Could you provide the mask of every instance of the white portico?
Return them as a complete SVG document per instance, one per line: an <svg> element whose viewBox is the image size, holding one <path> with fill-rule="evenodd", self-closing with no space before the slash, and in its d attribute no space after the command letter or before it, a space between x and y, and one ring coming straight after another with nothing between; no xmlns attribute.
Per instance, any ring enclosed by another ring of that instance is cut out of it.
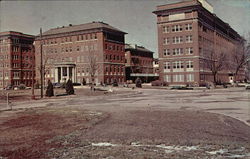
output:
<svg viewBox="0 0 250 159"><path fill-rule="evenodd" d="M58 64L55 64L55 82L61 83L65 82L69 79L73 80L72 81L72 82L76 82L76 65L71 63L62 63Z"/></svg>

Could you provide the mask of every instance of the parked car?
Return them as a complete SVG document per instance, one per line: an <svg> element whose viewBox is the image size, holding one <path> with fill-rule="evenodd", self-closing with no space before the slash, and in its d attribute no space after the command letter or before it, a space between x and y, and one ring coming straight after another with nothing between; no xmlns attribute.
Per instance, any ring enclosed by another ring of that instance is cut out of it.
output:
<svg viewBox="0 0 250 159"><path fill-rule="evenodd" d="M54 83L52 84L54 88L61 88L62 86L62 84L60 83Z"/></svg>
<svg viewBox="0 0 250 159"><path fill-rule="evenodd" d="M174 86L170 89L174 90L172 89L181 90L192 90L194 89L189 87L183 86Z"/></svg>
<svg viewBox="0 0 250 159"><path fill-rule="evenodd" d="M81 83L73 83L73 86L81 86Z"/></svg>
<svg viewBox="0 0 250 159"><path fill-rule="evenodd" d="M245 90L250 90L250 84L246 84L245 88L247 89Z"/></svg>
<svg viewBox="0 0 250 159"><path fill-rule="evenodd" d="M9 85L3 89L5 90L9 90L13 89L13 86Z"/></svg>
<svg viewBox="0 0 250 159"><path fill-rule="evenodd" d="M26 89L26 86L24 84L20 84L18 87L18 89L22 90Z"/></svg>

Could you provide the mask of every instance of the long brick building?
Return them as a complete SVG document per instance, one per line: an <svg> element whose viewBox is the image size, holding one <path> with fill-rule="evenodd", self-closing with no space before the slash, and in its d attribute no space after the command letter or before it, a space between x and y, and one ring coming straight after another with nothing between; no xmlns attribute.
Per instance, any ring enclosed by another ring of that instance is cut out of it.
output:
<svg viewBox="0 0 250 159"><path fill-rule="evenodd" d="M115 80L119 82L124 82L125 78L124 68L125 54L125 49L124 36L126 33L107 24L102 22L94 22L90 23L77 25L71 25L51 29L42 33L42 40L38 35L35 41L37 70L36 73L37 81L40 81L40 52L41 39L43 46L43 58L45 70L45 81L50 80L53 82L57 82L61 83L69 79L75 82L81 83L85 79L87 83L91 83L92 77L93 74L95 83L111 83Z"/></svg>
<svg viewBox="0 0 250 159"><path fill-rule="evenodd" d="M213 83L214 79L211 69L208 64L212 61L217 62L214 57L218 56L222 53L226 53L226 57L230 57L230 51L237 49L238 43L241 39L237 32L213 13L213 8L206 0L189 0L171 4L157 6L157 10L153 12L157 15L158 37L159 63L161 80L168 82L173 85L192 84L202 85L209 81ZM228 82L233 79L232 72L226 67L222 68L216 76L217 81L224 82ZM244 78L242 74L239 74L239 79ZM212 57L214 59L208 59Z"/></svg>
<svg viewBox="0 0 250 159"><path fill-rule="evenodd" d="M8 86L18 86L21 84L23 84L27 86L32 86L32 79L34 83L35 73L34 74L35 63L35 57L33 44L34 40L34 36L21 33L19 32L10 31L6 32L1 32L0 35L0 88L4 88Z"/></svg>

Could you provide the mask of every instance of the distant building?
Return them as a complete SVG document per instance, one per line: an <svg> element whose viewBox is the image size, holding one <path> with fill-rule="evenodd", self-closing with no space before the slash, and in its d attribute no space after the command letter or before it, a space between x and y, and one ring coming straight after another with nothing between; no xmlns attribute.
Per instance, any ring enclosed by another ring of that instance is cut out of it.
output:
<svg viewBox="0 0 250 159"><path fill-rule="evenodd" d="M215 60L210 60L210 55L218 55L223 52L227 54L227 57L230 57L230 53L237 48L237 45L241 38L236 31L231 28L228 24L223 21L213 13L213 8L209 3L204 0L187 0L182 2L158 6L156 11L152 12L157 15L158 39L159 63L160 75L160 79L165 81L173 85L195 84L199 85L203 85L207 82L213 82L214 80L211 70L208 66L208 62L218 62ZM230 67L226 67L219 71L216 77L218 81L225 82L229 82L233 77L232 73L228 68ZM244 78L243 72L240 72L238 79L239 80Z"/></svg>
<svg viewBox="0 0 250 159"><path fill-rule="evenodd" d="M43 49L43 56L45 68L45 79L54 82L62 83L70 79L74 82L81 83L85 79L87 83L91 83L92 78L91 76L94 72L94 83L112 83L115 79L118 82L124 82L125 76L124 67L125 55L124 44L125 39L124 36L126 33L107 24L102 22L93 22L79 25L70 25L66 27L62 27L54 28L42 33ZM36 62L39 67L40 65L40 45L41 39L38 35L35 40L36 56ZM40 73L37 69L37 82L40 78Z"/></svg>
<svg viewBox="0 0 250 159"><path fill-rule="evenodd" d="M126 63L125 62L126 69L126 80L130 80L135 81L138 77L142 79L142 81L147 82L149 82L155 79L156 75L154 74L153 65L153 52L141 46L133 45L126 44L125 49L125 55Z"/></svg>
<svg viewBox="0 0 250 159"><path fill-rule="evenodd" d="M32 86L32 80L34 80L35 75L34 71L35 65L35 57L33 45L34 40L34 36L21 33L19 32L10 31L6 32L1 32L0 35L0 88L4 88L8 86L19 86L17 85L23 84L27 86Z"/></svg>

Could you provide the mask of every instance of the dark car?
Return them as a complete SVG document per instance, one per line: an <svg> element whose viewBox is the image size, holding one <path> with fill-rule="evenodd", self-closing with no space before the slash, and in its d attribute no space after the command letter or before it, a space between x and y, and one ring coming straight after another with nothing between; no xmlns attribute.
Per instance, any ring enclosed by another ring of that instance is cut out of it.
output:
<svg viewBox="0 0 250 159"><path fill-rule="evenodd" d="M73 83L73 86L81 86L81 83Z"/></svg>
<svg viewBox="0 0 250 159"><path fill-rule="evenodd" d="M53 87L56 88L61 88L62 86L62 84L58 83L53 83Z"/></svg>
<svg viewBox="0 0 250 159"><path fill-rule="evenodd" d="M246 90L250 90L250 84L248 84L245 86Z"/></svg>
<svg viewBox="0 0 250 159"><path fill-rule="evenodd" d="M9 85L3 89L5 90L9 90L13 89L13 86Z"/></svg>

